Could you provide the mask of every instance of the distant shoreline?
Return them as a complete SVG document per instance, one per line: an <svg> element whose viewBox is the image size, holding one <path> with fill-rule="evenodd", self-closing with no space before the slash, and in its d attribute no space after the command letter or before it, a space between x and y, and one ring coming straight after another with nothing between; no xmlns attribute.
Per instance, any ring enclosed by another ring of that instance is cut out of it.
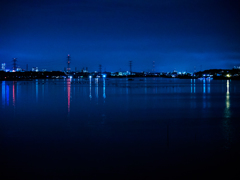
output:
<svg viewBox="0 0 240 180"><path fill-rule="evenodd" d="M136 78L171 78L176 79L174 78L183 79L204 79L225 80L240 80L240 70L238 69L227 70L217 69L213 69L211 70L207 70L198 72L191 74L192 73L178 74L177 72L167 73L148 73L144 72L140 73L135 72L129 75L119 75L116 73L105 72L101 73L95 72L90 73L88 72L69 72L54 71L36 72L32 71L18 72L10 72L0 71L0 81L20 81L24 80L29 81L36 79L58 79L71 78L75 79L84 78L125 78L130 80Z"/></svg>

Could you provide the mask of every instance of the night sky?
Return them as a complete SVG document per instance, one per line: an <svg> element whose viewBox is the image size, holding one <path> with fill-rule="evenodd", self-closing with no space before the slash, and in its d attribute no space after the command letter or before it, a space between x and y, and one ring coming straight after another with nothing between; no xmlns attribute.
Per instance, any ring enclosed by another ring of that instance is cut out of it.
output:
<svg viewBox="0 0 240 180"><path fill-rule="evenodd" d="M67 55L70 54L71 58L71 69L75 71L75 66L79 70L84 67L88 67L89 71L97 71L100 63L103 67L103 71L125 71L129 70L129 61L132 61L132 67L133 71L152 71L152 62L155 61L155 71L194 71L194 65L197 71L202 70L216 68L233 68L233 66L240 65L240 4L239 0L138 0L49 0L6 0L0 2L0 63L6 62L7 68L12 69L12 59L17 58L18 66L24 69L28 63L28 71L34 66L38 66L40 70L44 68L48 70L63 70L67 65Z"/></svg>

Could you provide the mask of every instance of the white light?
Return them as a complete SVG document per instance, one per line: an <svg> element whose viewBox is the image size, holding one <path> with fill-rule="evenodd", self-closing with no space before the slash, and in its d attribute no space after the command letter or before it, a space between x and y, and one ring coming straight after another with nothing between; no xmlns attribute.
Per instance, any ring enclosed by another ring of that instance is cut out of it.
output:
<svg viewBox="0 0 240 180"><path fill-rule="evenodd" d="M227 80L227 94L229 94L229 80Z"/></svg>
<svg viewBox="0 0 240 180"><path fill-rule="evenodd" d="M92 78L92 76L89 76L89 78Z"/></svg>

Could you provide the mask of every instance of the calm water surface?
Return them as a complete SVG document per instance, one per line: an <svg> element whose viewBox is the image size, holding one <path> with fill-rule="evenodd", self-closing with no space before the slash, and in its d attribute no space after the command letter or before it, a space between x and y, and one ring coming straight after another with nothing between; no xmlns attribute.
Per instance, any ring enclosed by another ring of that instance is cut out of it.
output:
<svg viewBox="0 0 240 180"><path fill-rule="evenodd" d="M132 81L125 79L68 79L21 81L0 81L0 109L1 161L4 166L5 176L12 177L19 177L28 175L57 178L82 176L87 177L106 175L114 176L132 174L136 177L156 176L167 178L177 178L183 176L189 176L195 178L209 174L214 177L223 175L229 178L235 178L239 176L238 169L234 164L239 164L240 148L240 82L227 80L200 80L156 78L137 78Z"/></svg>

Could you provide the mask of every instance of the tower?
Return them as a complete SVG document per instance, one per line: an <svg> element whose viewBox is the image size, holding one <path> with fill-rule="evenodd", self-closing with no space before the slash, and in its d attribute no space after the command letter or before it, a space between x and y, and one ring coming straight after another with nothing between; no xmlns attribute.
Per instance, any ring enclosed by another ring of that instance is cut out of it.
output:
<svg viewBox="0 0 240 180"><path fill-rule="evenodd" d="M13 58L13 71L16 71L17 62L16 64L17 61L17 58Z"/></svg>
<svg viewBox="0 0 240 180"><path fill-rule="evenodd" d="M70 70L70 59L71 59L69 54L68 53L67 60L67 72L70 72L71 68Z"/></svg>

